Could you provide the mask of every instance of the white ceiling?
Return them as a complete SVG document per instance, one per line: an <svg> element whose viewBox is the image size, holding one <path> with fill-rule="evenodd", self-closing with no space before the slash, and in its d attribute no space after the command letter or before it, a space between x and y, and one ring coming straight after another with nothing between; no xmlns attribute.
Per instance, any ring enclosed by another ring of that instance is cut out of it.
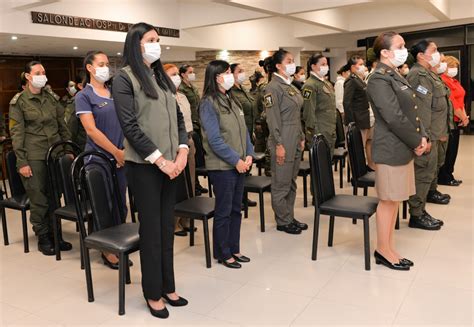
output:
<svg viewBox="0 0 474 327"><path fill-rule="evenodd" d="M72 56L81 56L89 49L101 49L111 55L122 51L124 37L123 33L85 30L74 28L31 25L28 29L20 19L29 19L29 11L33 10L130 22L155 19L152 24L181 29L181 39L162 38L164 57L181 58L200 49L257 50L272 50L281 46L312 50L328 47L337 48L355 48L355 39L370 36L387 29L412 30L474 22L474 0L140 0L116 0L112 1L94 0L0 0L0 9L7 8L0 13L0 53L17 54L42 54ZM12 41L10 36L18 32L18 40ZM57 36L49 31L61 31ZM2 24L3 14L5 19L8 24ZM72 50L75 45L79 50ZM171 50L164 50L170 45Z"/></svg>

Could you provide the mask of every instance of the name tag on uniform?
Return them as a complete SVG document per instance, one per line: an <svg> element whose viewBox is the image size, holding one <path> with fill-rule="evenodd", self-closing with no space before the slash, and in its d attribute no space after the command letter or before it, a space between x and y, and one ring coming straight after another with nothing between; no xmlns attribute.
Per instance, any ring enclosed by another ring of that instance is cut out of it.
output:
<svg viewBox="0 0 474 327"><path fill-rule="evenodd" d="M427 89L424 87L420 85L419 85L416 90L418 92L424 95L426 95L428 93L428 89Z"/></svg>
<svg viewBox="0 0 474 327"><path fill-rule="evenodd" d="M401 87L402 92L403 91L409 88L408 87L408 86L405 85Z"/></svg>
<svg viewBox="0 0 474 327"><path fill-rule="evenodd" d="M109 103L105 102L103 102L97 105L99 106L97 107L101 108L107 105Z"/></svg>
<svg viewBox="0 0 474 327"><path fill-rule="evenodd" d="M239 109L240 116L244 116L244 113L242 109Z"/></svg>

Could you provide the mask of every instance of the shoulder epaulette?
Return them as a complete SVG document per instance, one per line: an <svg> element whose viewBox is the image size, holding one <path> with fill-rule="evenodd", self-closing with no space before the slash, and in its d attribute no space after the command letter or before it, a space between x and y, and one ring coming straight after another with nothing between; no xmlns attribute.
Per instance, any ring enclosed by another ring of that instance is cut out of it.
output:
<svg viewBox="0 0 474 327"><path fill-rule="evenodd" d="M60 96L55 93L55 92L50 89L46 89L46 92L50 95L57 101L61 100L60 99Z"/></svg>
<svg viewBox="0 0 474 327"><path fill-rule="evenodd" d="M17 102L17 101L23 92L24 91L16 93L14 97L11 100L9 104L11 105L15 105Z"/></svg>

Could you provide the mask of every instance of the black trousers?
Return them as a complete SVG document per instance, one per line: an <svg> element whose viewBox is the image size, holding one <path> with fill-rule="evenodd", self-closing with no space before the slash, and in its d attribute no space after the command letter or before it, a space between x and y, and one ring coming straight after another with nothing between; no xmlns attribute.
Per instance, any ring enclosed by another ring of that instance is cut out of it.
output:
<svg viewBox="0 0 474 327"><path fill-rule="evenodd" d="M438 183L444 183L442 184L448 183L454 179L454 174L453 176L454 168L459 148L460 132L460 128L456 126L456 129L452 130L449 139L447 148L445 161L444 165L440 169L438 175Z"/></svg>
<svg viewBox="0 0 474 327"><path fill-rule="evenodd" d="M176 199L176 192L177 186L175 180L170 180L168 176L159 170L156 165L146 164L139 164L127 162L127 179L133 191L140 224L139 230L140 240L140 257L142 276L142 286L144 297L151 300L159 300L162 295L175 292L175 286L173 260L174 226L174 207Z"/></svg>

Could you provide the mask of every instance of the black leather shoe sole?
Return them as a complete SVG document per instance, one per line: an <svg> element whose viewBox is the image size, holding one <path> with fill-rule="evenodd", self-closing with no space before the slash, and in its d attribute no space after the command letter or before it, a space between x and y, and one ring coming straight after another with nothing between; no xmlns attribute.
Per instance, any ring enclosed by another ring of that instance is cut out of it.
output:
<svg viewBox="0 0 474 327"><path fill-rule="evenodd" d="M169 298L166 294L163 294L162 296L171 306L178 307L186 306L188 303L188 301L180 296L178 300L173 300Z"/></svg>
<svg viewBox="0 0 474 327"><path fill-rule="evenodd" d="M240 256L232 255L233 258L238 262L243 263L247 263L251 261L250 258L247 257L243 255L239 257Z"/></svg>
<svg viewBox="0 0 474 327"><path fill-rule="evenodd" d="M433 231L442 229L440 225L429 225L421 224L415 221L413 221L410 219L409 223L409 227L412 228L416 228L420 229Z"/></svg>
<svg viewBox="0 0 474 327"><path fill-rule="evenodd" d="M439 185L450 186L461 186L459 185L463 182L462 181L456 180L452 180L448 182L438 182Z"/></svg>
<svg viewBox="0 0 474 327"><path fill-rule="evenodd" d="M302 231L301 228L298 227L292 224L289 225L281 226L278 225L277 228L278 231L286 232L286 233L295 235L300 234L301 234Z"/></svg>
<svg viewBox="0 0 474 327"><path fill-rule="evenodd" d="M174 232L174 235L181 237L183 237L187 236L187 232L183 230L178 231Z"/></svg>
<svg viewBox="0 0 474 327"><path fill-rule="evenodd" d="M169 317L169 312L166 307L164 309L158 310L153 309L148 302L146 299L147 305L152 316L163 319L165 319Z"/></svg>
<svg viewBox="0 0 474 327"><path fill-rule="evenodd" d="M438 198L434 198L428 197L427 200L428 203L438 204L442 205L446 205L449 204L450 200L447 198L441 198L443 199Z"/></svg>

